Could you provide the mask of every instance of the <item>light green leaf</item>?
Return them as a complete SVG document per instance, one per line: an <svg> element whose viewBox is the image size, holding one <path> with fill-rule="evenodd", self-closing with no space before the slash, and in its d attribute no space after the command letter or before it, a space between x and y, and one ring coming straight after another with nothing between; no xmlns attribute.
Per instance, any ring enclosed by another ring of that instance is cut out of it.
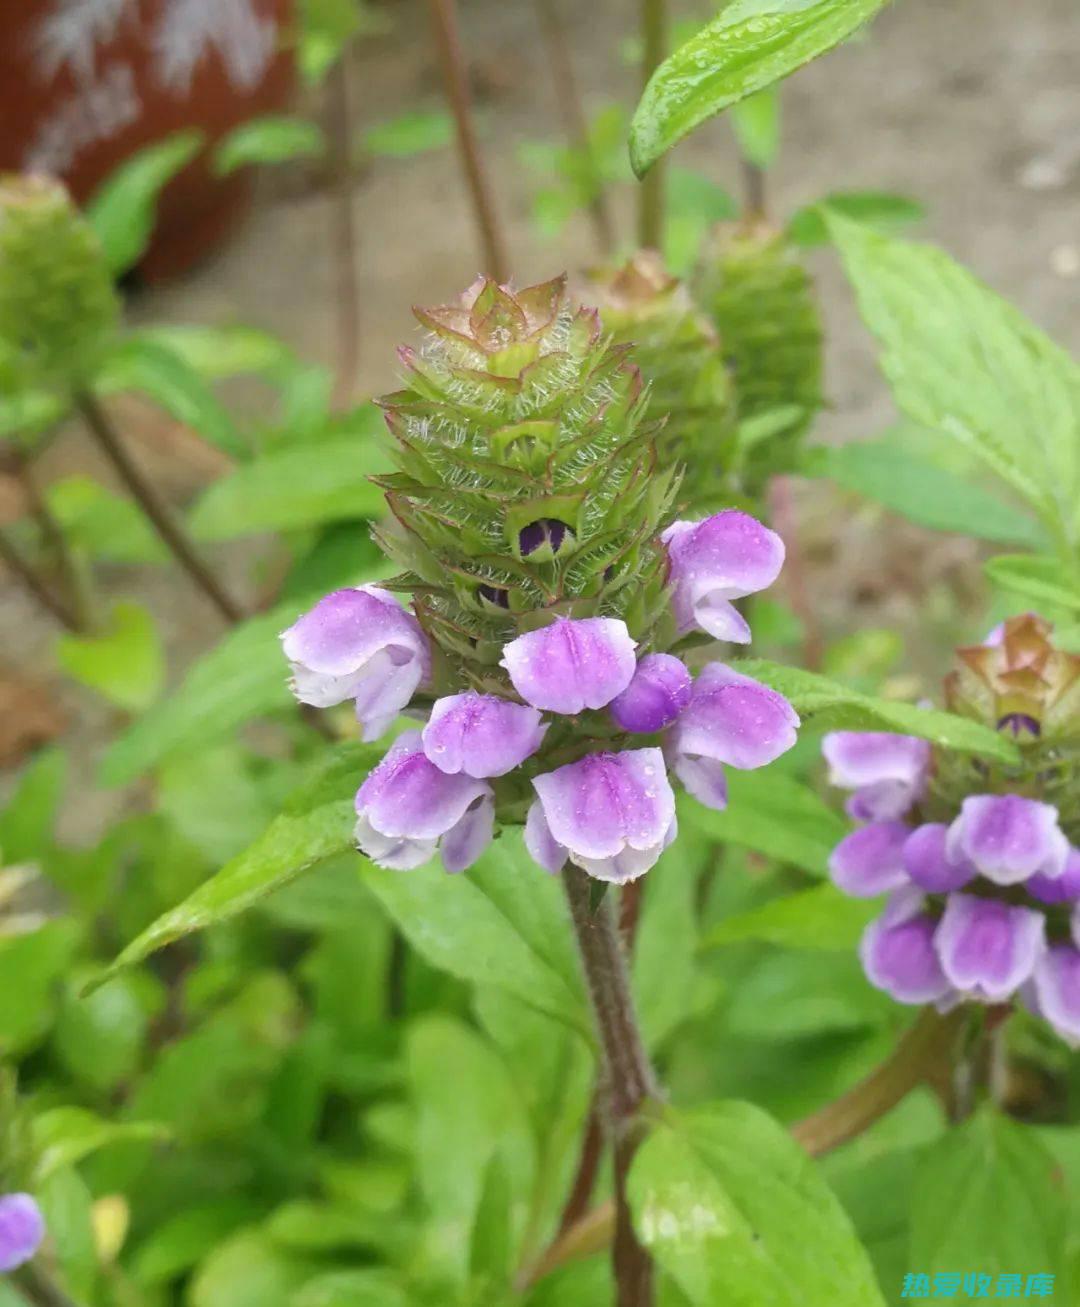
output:
<svg viewBox="0 0 1080 1307"><path fill-rule="evenodd" d="M323 132L316 123L296 117L269 115L242 123L223 138L214 149L213 171L220 176L225 176L244 166L280 163L299 158L317 158L326 151L326 142Z"/></svg>
<svg viewBox="0 0 1080 1307"><path fill-rule="evenodd" d="M1080 587L1057 558L1047 556L1018 554L999 556L986 561L985 570L990 579L999 587L1016 593L1033 602L1034 606L1050 604L1072 610L1080 609Z"/></svg>
<svg viewBox="0 0 1080 1307"><path fill-rule="evenodd" d="M0 1056L11 1057L32 1046L46 1032L52 1019L58 997L60 981L72 958L81 933L76 923L69 917L48 921L35 932L0 938Z"/></svg>
<svg viewBox="0 0 1080 1307"><path fill-rule="evenodd" d="M449 115L443 110L427 111L417 110L404 113L390 120L373 125L363 134L363 146L367 153L382 157L404 158L448 146L453 141L453 124Z"/></svg>
<svg viewBox="0 0 1080 1307"><path fill-rule="evenodd" d="M899 194L867 190L831 193L816 203L803 207L794 213L788 223L787 234L794 243L806 247L826 244L830 238L825 215L832 212L887 233L921 221L926 217L926 210L919 202Z"/></svg>
<svg viewBox="0 0 1080 1307"><path fill-rule="evenodd" d="M51 1043L53 1054L73 1079L101 1093L113 1090L137 1073L152 1009L160 1002L160 992L154 979L143 973L133 973L118 978L87 998L77 997L73 988L65 994L61 1003Z"/></svg>
<svg viewBox="0 0 1080 1307"><path fill-rule="evenodd" d="M967 1268L990 1274L996 1282L998 1273L1032 1272L1061 1273L1066 1229L1065 1193L1057 1165L1033 1129L987 1109L947 1134L926 1153L916 1174L911 1209L909 1265L930 1275Z"/></svg>
<svg viewBox="0 0 1080 1307"><path fill-rule="evenodd" d="M462 876L448 877L437 863L406 875L395 875L370 865L361 872L366 885L391 915L414 948L431 964L475 985L494 985L509 990L535 1009L555 1017L584 1034L592 1030L560 880L543 874L525 851L520 831L505 832L473 868Z"/></svg>
<svg viewBox="0 0 1080 1307"><path fill-rule="evenodd" d="M326 1268L315 1259L294 1256L275 1246L267 1236L257 1229L245 1229L216 1248L202 1264L190 1282L185 1297L188 1307L290 1307L294 1296L311 1277Z"/></svg>
<svg viewBox="0 0 1080 1307"><path fill-rule="evenodd" d="M1045 534L1033 519L983 488L884 439L829 447L819 446L807 451L802 470L809 475L829 477L845 488L864 496L922 526L991 541L1039 546L1045 543Z"/></svg>
<svg viewBox="0 0 1080 1307"><path fill-rule="evenodd" d="M742 154L748 162L762 169L769 169L775 161L779 147L780 133L780 105L778 91L773 87L769 87L742 100L732 106L730 121Z"/></svg>
<svg viewBox="0 0 1080 1307"><path fill-rule="evenodd" d="M630 128L630 158L636 174L641 177L662 155L696 127L734 103L777 82L848 37L882 8L886 0L737 0L660 65L646 87Z"/></svg>
<svg viewBox="0 0 1080 1307"><path fill-rule="evenodd" d="M749 1103L725 1102L680 1115L668 1112L641 1148L630 1172L629 1193L635 1226L642 1243L696 1307L879 1307L885 1306L867 1258L845 1213L809 1158L781 1125Z"/></svg>
<svg viewBox="0 0 1080 1307"><path fill-rule="evenodd" d="M141 1285L154 1286L166 1283L187 1271L241 1226L251 1223L260 1215L260 1208L251 1198L231 1197L189 1207L156 1225L139 1244L132 1263L135 1276Z"/></svg>
<svg viewBox="0 0 1080 1307"><path fill-rule="evenodd" d="M1004 736L981 723L945 712L867 695L814 673L762 660L740 660L736 665L741 672L764 682L786 696L803 718L805 725L824 730L863 730L892 732L924 738L954 751L995 757L1006 763L1017 764L1020 759L1016 746Z"/></svg>
<svg viewBox="0 0 1080 1307"><path fill-rule="evenodd" d="M715 223L733 218L738 214L738 207L731 194L708 177L687 168L673 167L667 178L667 211L664 234L664 255L666 264L673 275L687 276L699 257L702 239Z"/></svg>
<svg viewBox="0 0 1080 1307"><path fill-rule="evenodd" d="M196 504L189 519L192 532L200 539L217 540L266 531L285 530L381 514L384 493L368 479L379 467L380 458L371 444L351 434L322 440L318 444L289 447L265 454L213 483Z"/></svg>
<svg viewBox="0 0 1080 1307"><path fill-rule="evenodd" d="M169 553L145 517L132 501L107 489L89 477L75 474L52 483L46 490L47 502L72 547L84 551L90 558L122 563L160 563L169 559Z"/></svg>
<svg viewBox="0 0 1080 1307"><path fill-rule="evenodd" d="M100 1149L119 1143L162 1139L168 1135L167 1128L157 1123L109 1121L81 1107L57 1107L40 1114L33 1119L31 1141L36 1155L35 1182L40 1184L62 1169L73 1165Z"/></svg>
<svg viewBox="0 0 1080 1307"><path fill-rule="evenodd" d="M136 334L139 340L166 349L171 355L178 357L204 380L216 381L244 374L285 374L300 365L297 355L277 337L266 331L240 323L217 324L169 323L144 327Z"/></svg>
<svg viewBox="0 0 1080 1307"><path fill-rule="evenodd" d="M729 805L724 811L715 811L688 799L680 805L680 813L689 827L718 842L736 844L796 866L817 875L824 875L831 851L848 830L847 824L808 786L774 768L752 771L730 771L728 775Z"/></svg>
<svg viewBox="0 0 1080 1307"><path fill-rule="evenodd" d="M102 244L108 266L114 276L118 276L134 265L145 251L153 231L159 194L169 180L194 158L202 144L203 136L199 130L191 129L179 132L138 152L119 166L97 190L87 206L86 213Z"/></svg>
<svg viewBox="0 0 1080 1307"><path fill-rule="evenodd" d="M415 1300L408 1297L398 1280L391 1272L380 1268L376 1269L330 1271L311 1280L294 1295L290 1307L414 1307Z"/></svg>
<svg viewBox="0 0 1080 1307"><path fill-rule="evenodd" d="M41 857L51 845L55 821L65 793L68 767L67 757L59 748L42 749L25 767L0 814L0 867Z"/></svg>
<svg viewBox="0 0 1080 1307"><path fill-rule="evenodd" d="M867 925L880 912L880 904L874 900L853 899L837 890L831 883L825 882L783 897L779 897L751 910L728 917L706 935L702 942L703 948L713 948L749 940L759 941L783 947L851 951L856 947Z"/></svg>
<svg viewBox="0 0 1080 1307"><path fill-rule="evenodd" d="M58 662L73 678L95 690L120 707L133 712L146 709L159 695L164 679L164 654L153 619L146 609L136 603L121 601L114 606L106 629L99 634L80 636L65 634L58 640L56 649Z"/></svg>
<svg viewBox="0 0 1080 1307"><path fill-rule="evenodd" d="M660 857L645 893L632 958L632 977L640 1024L650 1049L656 1047L692 1013L697 974L698 896L700 878L708 861L716 855L707 842L689 840L677 841ZM672 940L679 940L679 949L672 949Z"/></svg>
<svg viewBox="0 0 1080 1307"><path fill-rule="evenodd" d="M863 318L881 345L881 363L900 409L916 422L945 434L979 457L1035 509L1059 542L1075 540L1080 495L1080 367L1019 312L937 248L889 238L830 213L829 227L856 292Z"/></svg>
<svg viewBox="0 0 1080 1307"><path fill-rule="evenodd" d="M234 858L179 905L157 919L123 950L112 965L96 976L88 988L94 989L112 976L182 936L232 918L321 861L350 849L356 819L352 796L381 752L379 745L354 745L338 747L329 757L320 776L297 794L254 843Z"/></svg>
<svg viewBox="0 0 1080 1307"><path fill-rule="evenodd" d="M250 451L229 414L200 375L178 354L151 336L134 333L125 337L106 357L96 379L96 388L102 395L133 390L148 396L176 419L231 456L244 458Z"/></svg>

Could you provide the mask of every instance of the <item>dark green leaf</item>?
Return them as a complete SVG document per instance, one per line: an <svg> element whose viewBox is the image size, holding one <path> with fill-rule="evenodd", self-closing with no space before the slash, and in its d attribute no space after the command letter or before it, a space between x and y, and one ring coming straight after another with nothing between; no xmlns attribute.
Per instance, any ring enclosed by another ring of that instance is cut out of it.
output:
<svg viewBox="0 0 1080 1307"><path fill-rule="evenodd" d="M167 182L195 157L203 141L202 132L190 129L175 134L138 152L121 164L97 190L87 207L87 216L102 244L110 271L115 277L126 271L138 261L148 245L156 218L157 199Z"/></svg>
<svg viewBox="0 0 1080 1307"><path fill-rule="evenodd" d="M629 1193L636 1230L645 1246L696 1307L879 1307L885 1307L867 1258L837 1200L817 1172L814 1164L780 1125L748 1103L728 1101L681 1115L669 1114L644 1143L631 1169Z"/></svg>
<svg viewBox="0 0 1080 1307"><path fill-rule="evenodd" d="M882 8L886 0L737 0L666 60L651 77L633 119L630 132L630 156L635 172L641 177L664 153L701 123L736 102L775 83L847 38Z"/></svg>
<svg viewBox="0 0 1080 1307"><path fill-rule="evenodd" d="M235 128L218 143L214 150L213 167L216 174L224 176L243 166L283 163L293 159L319 157L325 152L326 144L322 130L316 123L295 117L271 115L244 122Z"/></svg>

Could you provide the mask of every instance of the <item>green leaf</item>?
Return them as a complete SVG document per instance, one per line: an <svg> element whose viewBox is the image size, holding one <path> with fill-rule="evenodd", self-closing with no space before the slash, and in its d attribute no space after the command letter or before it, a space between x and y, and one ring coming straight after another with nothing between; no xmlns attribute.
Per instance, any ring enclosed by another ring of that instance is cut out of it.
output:
<svg viewBox="0 0 1080 1307"><path fill-rule="evenodd" d="M855 289L863 318L881 345L881 363L900 409L914 421L950 437L982 460L1035 509L1058 541L1073 541L1080 509L1080 367L1019 312L937 248L892 239L830 213L828 224Z"/></svg>
<svg viewBox="0 0 1080 1307"><path fill-rule="evenodd" d="M842 41L882 8L886 0L738 0L664 61L650 79L633 118L630 131L630 156L635 173L640 177L675 144L703 122L734 103L777 82Z"/></svg>
<svg viewBox="0 0 1080 1307"><path fill-rule="evenodd" d="M72 919L57 919L46 923L34 932L0 939L0 1056L14 1056L33 1046L47 1030L54 1014L61 979L70 962L79 941L80 930Z"/></svg>
<svg viewBox="0 0 1080 1307"><path fill-rule="evenodd" d="M680 1115L668 1113L640 1149L630 1172L629 1195L636 1230L645 1247L696 1307L881 1307L885 1306L867 1258L843 1210L809 1158L782 1127L750 1103L725 1102Z"/></svg>
<svg viewBox="0 0 1080 1307"><path fill-rule="evenodd" d="M35 1170L36 1183L42 1183L59 1171L75 1164L98 1150L115 1144L137 1140L158 1140L167 1136L168 1130L159 1124L148 1122L125 1122L109 1121L81 1107L57 1107L40 1114L34 1118L31 1133L32 1144L37 1158Z"/></svg>
<svg viewBox="0 0 1080 1307"><path fill-rule="evenodd" d="M699 257L702 239L715 223L735 218L739 208L730 193L709 178L687 168L672 167L667 179L667 212L664 234L664 255L667 266L674 275L687 276Z"/></svg>
<svg viewBox="0 0 1080 1307"><path fill-rule="evenodd" d="M660 858L645 894L632 957L633 986L641 1027L650 1048L657 1047L692 1013L694 993L698 978L696 948L698 929L697 898L701 874L714 853L705 841L684 840L673 845ZM672 950L671 941L680 940L679 950Z"/></svg>
<svg viewBox="0 0 1080 1307"><path fill-rule="evenodd" d="M242 458L249 453L248 447L229 414L199 374L178 354L151 336L134 333L127 336L108 354L96 379L96 388L101 394L134 391L147 395L178 421L187 426L229 455Z"/></svg>
<svg viewBox="0 0 1080 1307"><path fill-rule="evenodd" d="M89 477L75 474L50 484L45 492L48 505L62 528L69 544L93 559L121 563L157 563L168 561L170 555L143 514L132 501L107 489Z"/></svg>
<svg viewBox="0 0 1080 1307"><path fill-rule="evenodd" d="M850 951L855 949L867 925L880 912L880 904L875 900L853 899L826 882L770 901L751 910L728 917L702 939L702 948L713 948L749 940L758 941L784 947Z"/></svg>
<svg viewBox="0 0 1080 1307"><path fill-rule="evenodd" d="M396 922L410 943L429 963L469 983L505 988L531 1006L588 1035L592 1030L560 881L539 871L524 848L520 831L505 832L477 864L462 876L448 877L436 863L407 875L395 875L373 866L363 868L363 881Z"/></svg>
<svg viewBox="0 0 1080 1307"><path fill-rule="evenodd" d="M808 786L775 769L732 772L728 773L729 805L724 811L715 811L688 799L679 807L689 826L714 841L746 847L782 862L790 863L816 875L825 875L829 856L836 844L848 832L848 825Z"/></svg>
<svg viewBox="0 0 1080 1307"><path fill-rule="evenodd" d="M990 541L1037 546L1045 542L1045 533L1029 516L977 485L884 439L836 446L819 446L807 451L802 470L805 474L828 477L847 489L859 494L922 526Z"/></svg>
<svg viewBox="0 0 1080 1307"><path fill-rule="evenodd" d="M145 709L158 698L164 679L164 655L153 619L142 605L121 601L114 606L107 629L98 634L82 636L64 635L57 641L57 657L60 664L73 678L95 690L120 707L133 712Z"/></svg>
<svg viewBox="0 0 1080 1307"><path fill-rule="evenodd" d="M416 110L404 113L392 119L373 125L363 134L363 147L367 153L381 157L404 158L448 146L453 141L453 124L449 115L443 110L429 111Z"/></svg>
<svg viewBox="0 0 1080 1307"><path fill-rule="evenodd" d="M926 217L925 207L917 201L899 194L867 190L829 193L821 200L796 211L788 222L787 234L794 243L806 247L828 244L830 237L826 219L829 211L887 233L921 221Z"/></svg>
<svg viewBox="0 0 1080 1307"><path fill-rule="evenodd" d="M300 158L315 158L325 154L326 144L323 132L316 123L300 118L278 115L270 115L241 123L223 138L214 149L213 170L218 176L225 176L244 166L281 163Z"/></svg>
<svg viewBox="0 0 1080 1307"><path fill-rule="evenodd" d="M380 466L373 446L352 434L320 441L317 445L289 447L267 453L213 483L194 507L190 519L191 531L200 539L217 540L266 531L287 530L329 522L381 515L384 493L368 479Z"/></svg>
<svg viewBox="0 0 1080 1307"><path fill-rule="evenodd" d="M203 135L199 130L189 129L175 134L138 152L121 164L97 190L87 206L86 215L102 243L108 267L114 276L118 276L134 265L145 251L153 231L159 194L170 179L192 160L202 145Z"/></svg>
<svg viewBox="0 0 1080 1307"><path fill-rule="evenodd" d="M287 374L301 365L295 353L278 338L270 333L245 324L168 323L144 327L136 334L139 340L162 348L181 360L204 380L215 381L246 374L263 375Z"/></svg>
<svg viewBox="0 0 1080 1307"><path fill-rule="evenodd" d="M0 814L0 866L18 863L42 856L51 843L55 821L65 792L68 766L66 755L57 748L48 748L37 754L24 770Z"/></svg>
<svg viewBox="0 0 1080 1307"><path fill-rule="evenodd" d="M1080 589L1057 558L1046 556L1018 555L1000 555L987 561L984 567L987 575L997 586L1020 595L1033 602L1034 606L1049 604L1072 610L1080 609Z"/></svg>
<svg viewBox="0 0 1080 1307"><path fill-rule="evenodd" d="M179 905L156 920L122 951L114 963L91 982L91 989L160 948L185 935L232 918L322 860L350 849L356 817L352 798L367 772L380 755L379 745L361 745L335 750L329 772L315 786L302 791L253 844L234 858Z"/></svg>
<svg viewBox="0 0 1080 1307"><path fill-rule="evenodd" d="M290 1307L414 1307L415 1300L408 1297L395 1276L386 1270L378 1269L331 1271L312 1279L293 1297Z"/></svg>
<svg viewBox="0 0 1080 1307"><path fill-rule="evenodd" d="M1066 1226L1065 1194L1054 1158L1046 1151L1034 1129L986 1109L941 1139L926 1152L916 1174L911 1211L909 1266L932 1277L934 1273L970 1269L990 1274L996 1282L998 1273L1041 1272L1062 1274Z"/></svg>
<svg viewBox="0 0 1080 1307"><path fill-rule="evenodd" d="M192 1207L164 1220L153 1228L139 1245L133 1261L133 1271L140 1284L150 1286L164 1284L187 1271L241 1226L251 1223L260 1215L259 1207L247 1197L226 1198Z"/></svg>
<svg viewBox="0 0 1080 1307"><path fill-rule="evenodd" d="M954 751L994 757L1015 765L1021 760L1016 746L1003 735L978 722L942 711L870 696L814 673L762 660L739 660L737 670L762 681L786 696L803 718L805 724L821 730L862 730L891 732L924 738Z"/></svg>
<svg viewBox="0 0 1080 1307"><path fill-rule="evenodd" d="M58 1170L45 1180L35 1195L41 1206L51 1248L58 1264L60 1284L79 1302L90 1302L96 1298L95 1288L98 1277L98 1262L93 1224L93 1196L75 1168Z"/></svg>
<svg viewBox="0 0 1080 1307"><path fill-rule="evenodd" d="M60 1006L51 1044L55 1056L68 1073L78 1081L100 1092L113 1090L137 1072L151 1013L150 1009L160 998L156 983L149 976L137 973L118 978L87 998L79 998L72 990L65 994Z"/></svg>
<svg viewBox="0 0 1080 1307"><path fill-rule="evenodd" d="M292 1256L275 1246L266 1235L255 1229L241 1231L225 1243L218 1246L202 1264L190 1282L184 1298L189 1307L290 1307L294 1296L313 1275L324 1268L318 1261Z"/></svg>
<svg viewBox="0 0 1080 1307"><path fill-rule="evenodd" d="M731 112L731 124L741 152L748 162L761 169L767 169L772 166L778 153L780 136L780 105L777 89L770 87L756 93L733 105Z"/></svg>

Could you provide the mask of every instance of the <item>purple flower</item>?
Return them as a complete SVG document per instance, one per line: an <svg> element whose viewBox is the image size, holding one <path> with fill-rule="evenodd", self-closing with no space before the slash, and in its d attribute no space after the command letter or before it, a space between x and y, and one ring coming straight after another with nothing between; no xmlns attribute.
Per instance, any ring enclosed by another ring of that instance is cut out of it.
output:
<svg viewBox="0 0 1080 1307"><path fill-rule="evenodd" d="M0 1197L0 1273L6 1273L16 1269L31 1259L39 1247L45 1235L45 1223L38 1204L28 1193L11 1193Z"/></svg>
<svg viewBox="0 0 1080 1307"><path fill-rule="evenodd" d="M610 618L588 618L579 620L559 618L553 623L518 637L504 647L501 665L505 667L518 694L535 708L570 715L606 706L629 685L636 667L635 646L623 621Z"/></svg>
<svg viewBox="0 0 1080 1307"><path fill-rule="evenodd" d="M613 753L592 754L533 780L541 811L530 815L532 829L525 832L530 851L540 864L553 871L557 845L577 865L596 878L620 883L637 878L652 866L676 833L674 797L666 776L663 754L656 747Z"/></svg>
<svg viewBox="0 0 1080 1307"><path fill-rule="evenodd" d="M540 867L554 875L563 869L568 856L568 850L555 839L547 823L542 803L538 798L531 805L528 811L524 833L525 844L530 854Z"/></svg>
<svg viewBox="0 0 1080 1307"><path fill-rule="evenodd" d="M1039 872L1032 876L1025 882L1025 889L1030 895L1044 903L1053 904L1080 900L1080 850L1070 847L1064 869L1060 876L1052 877Z"/></svg>
<svg viewBox="0 0 1080 1307"><path fill-rule="evenodd" d="M1000 885L1019 884L1038 873L1054 879L1064 872L1070 845L1059 827L1057 810L1051 805L1014 795L979 795L964 798L959 815L949 828L945 850L951 862L970 861L982 876Z"/></svg>
<svg viewBox="0 0 1080 1307"><path fill-rule="evenodd" d="M949 895L935 938L935 942L942 969L955 989L971 997L991 1003L1004 1002L1031 977L1036 963L1045 950L1045 917L1038 911L957 892Z"/></svg>
<svg viewBox="0 0 1080 1307"><path fill-rule="evenodd" d="M491 787L480 780L461 774L447 775L424 755L420 731L409 731L399 736L356 794L357 823L354 836L359 849L380 866L407 871L427 862L439 849L447 872L462 871L481 855L493 836L494 805Z"/></svg>
<svg viewBox="0 0 1080 1307"><path fill-rule="evenodd" d="M409 702L418 684L430 674L430 657L427 640L418 622L388 592L373 586L332 591L280 635L292 672L291 689L300 702L324 708L354 699L365 741L378 738Z"/></svg>
<svg viewBox="0 0 1080 1307"><path fill-rule="evenodd" d="M730 602L766 588L776 580L786 554L781 538L748 514L730 508L698 522L677 521L661 535L667 548L673 587L673 609L680 633L698 627L718 639L747 644L751 637L749 626Z"/></svg>
<svg viewBox="0 0 1080 1307"><path fill-rule="evenodd" d="M895 820L905 815L924 790L931 758L931 747L928 741L914 737L878 732L840 732L827 733L822 742L822 751L829 765L829 782L837 787L854 791L846 807L850 816L862 821Z"/></svg>
<svg viewBox="0 0 1080 1307"><path fill-rule="evenodd" d="M800 718L782 694L718 662L706 665L694 682L691 699L669 732L665 746L674 770L688 792L707 806L722 810L728 800L723 764L743 770L765 766L794 745Z"/></svg>
<svg viewBox="0 0 1080 1307"><path fill-rule="evenodd" d="M963 887L977 876L976 868L967 861L951 861L946 850L948 827L942 823L928 823L919 827L908 836L902 851L903 866L911 880L923 890L933 893L943 893Z"/></svg>
<svg viewBox="0 0 1080 1307"><path fill-rule="evenodd" d="M1051 946L1036 963L1032 983L1038 1014L1047 1020L1061 1037L1074 1046L1080 1045L1080 950L1067 944L1057 944Z"/></svg>
<svg viewBox="0 0 1080 1307"><path fill-rule="evenodd" d="M860 945L860 957L867 976L874 985L902 1003L919 1004L938 1002L950 994L952 987L941 966L933 943L938 922L923 909L925 900L916 890L900 890L892 896L883 914L867 928Z"/></svg>
<svg viewBox="0 0 1080 1307"><path fill-rule="evenodd" d="M836 845L829 859L830 876L837 887L853 897L873 897L909 884L903 861L903 849L910 832L909 828L900 822L877 822L857 829L846 836Z"/></svg>
<svg viewBox="0 0 1080 1307"><path fill-rule="evenodd" d="M635 733L652 733L663 729L673 722L690 701L692 692L692 678L687 668L679 659L669 654L648 654L639 661L630 684L612 700L609 710L616 723L624 730Z"/></svg>
<svg viewBox="0 0 1080 1307"><path fill-rule="evenodd" d="M510 772L538 749L545 733L538 710L494 696L471 691L439 699L435 704L422 734L424 752L440 771L450 774L464 773L475 778L498 777Z"/></svg>

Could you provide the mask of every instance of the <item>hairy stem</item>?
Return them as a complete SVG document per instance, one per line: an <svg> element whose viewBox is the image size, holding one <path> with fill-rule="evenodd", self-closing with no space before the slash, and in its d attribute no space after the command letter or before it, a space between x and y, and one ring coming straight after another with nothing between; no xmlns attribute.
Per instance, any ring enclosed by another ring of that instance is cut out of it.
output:
<svg viewBox="0 0 1080 1307"><path fill-rule="evenodd" d="M472 204L486 272L501 284L508 280L509 270L503 237L498 223L492 192L484 169L473 122L468 78L458 30L456 0L429 0L437 41L446 95L455 121L459 156Z"/></svg>
<svg viewBox="0 0 1080 1307"><path fill-rule="evenodd" d="M221 585L208 565L201 559L194 546L153 485L130 456L106 411L91 392L85 390L76 397L77 406L89 429L130 493L137 502L173 556L195 584L213 604L225 621L231 624L241 621L244 616L243 610Z"/></svg>
<svg viewBox="0 0 1080 1307"><path fill-rule="evenodd" d="M353 121L353 88L352 47L347 44L342 51L335 73L332 91L332 138L335 157L336 189L334 208L336 343L337 360L332 401L334 408L346 407L352 396L358 360L360 333L358 264L356 225L353 204L353 175L351 141Z"/></svg>
<svg viewBox="0 0 1080 1307"><path fill-rule="evenodd" d="M591 881L584 871L570 865L564 873L564 882L587 985L601 1043L607 1103L615 1160L615 1193L613 1219L613 1260L618 1307L652 1307L652 1263L633 1231L625 1184L638 1140L638 1115L643 1103L657 1094L657 1083L638 1026L622 944L611 903L606 896L593 912L591 901Z"/></svg>
<svg viewBox="0 0 1080 1307"><path fill-rule="evenodd" d="M639 193L638 228L638 244L644 248L661 248L663 236L665 193L664 161L658 160L642 180ZM666 0L641 0L640 20L643 51L642 86L646 85L665 55L667 34Z"/></svg>
<svg viewBox="0 0 1080 1307"><path fill-rule="evenodd" d="M589 160L591 170L595 173L595 163L589 138L587 120L574 68L572 53L559 7L559 0L536 0L536 6L547 49L560 113L568 142ZM594 176L596 190L589 202L589 212L597 248L602 257L612 254L615 242L613 222L601 179Z"/></svg>

